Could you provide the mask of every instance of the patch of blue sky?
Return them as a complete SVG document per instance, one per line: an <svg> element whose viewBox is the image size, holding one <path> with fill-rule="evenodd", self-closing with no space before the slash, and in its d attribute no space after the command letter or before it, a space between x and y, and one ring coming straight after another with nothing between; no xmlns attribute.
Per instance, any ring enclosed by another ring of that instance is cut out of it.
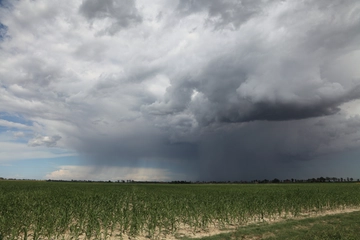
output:
<svg viewBox="0 0 360 240"><path fill-rule="evenodd" d="M14 162L4 163L0 163L0 177L8 178L27 179L39 179L37 180L45 179L46 175L54 171L58 170L59 166L66 165L79 165L79 160L77 156L65 156L67 157L48 158L19 160Z"/></svg>
<svg viewBox="0 0 360 240"><path fill-rule="evenodd" d="M1 126L0 124L0 134L4 132L8 132L9 131L9 127Z"/></svg>
<svg viewBox="0 0 360 240"><path fill-rule="evenodd" d="M28 126L32 126L33 124L33 122L29 120L18 114L12 114L5 112L0 112L0 119L2 119L11 122L23 124Z"/></svg>
<svg viewBox="0 0 360 240"><path fill-rule="evenodd" d="M29 120L28 120L22 116L17 114L10 114L5 112L1 112L0 115L0 136L2 140L6 139L6 141L11 142L23 143L27 143L30 138L32 137L33 133L32 129L30 128L33 126L33 122Z"/></svg>
<svg viewBox="0 0 360 240"><path fill-rule="evenodd" d="M13 130L6 127L1 126L0 129L0 144L1 142L18 143L22 143L26 144L33 135L33 132L28 130L24 131L25 130L19 130L15 129Z"/></svg>
<svg viewBox="0 0 360 240"><path fill-rule="evenodd" d="M2 126L0 121L0 134L6 133L10 133L14 136L16 137L16 132L17 133L22 133L22 134L17 136L18 137L25 137L31 134L32 134L32 132L31 130L27 130L16 127L6 126ZM0 120L1 122L1 118Z"/></svg>

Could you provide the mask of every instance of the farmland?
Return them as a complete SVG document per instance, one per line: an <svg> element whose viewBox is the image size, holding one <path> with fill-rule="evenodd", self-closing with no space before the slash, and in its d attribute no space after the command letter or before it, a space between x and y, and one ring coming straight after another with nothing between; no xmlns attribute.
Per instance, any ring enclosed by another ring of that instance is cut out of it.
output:
<svg viewBox="0 0 360 240"><path fill-rule="evenodd" d="M260 221L267 221L281 217L294 217L308 213L319 213L330 210L360 207L360 184L351 183L303 184L268 184L260 185L252 184L190 185L107 183L74 183L15 181L0 181L0 239L118 239L131 237L157 238L172 238L181 236L181 232L185 229L191 234L211 228L225 228L229 226L240 226L248 223Z"/></svg>

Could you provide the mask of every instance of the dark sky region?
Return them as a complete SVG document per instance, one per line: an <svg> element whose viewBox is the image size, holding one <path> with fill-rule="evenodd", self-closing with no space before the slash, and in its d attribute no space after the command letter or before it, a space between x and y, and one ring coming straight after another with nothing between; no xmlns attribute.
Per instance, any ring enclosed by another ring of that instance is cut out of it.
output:
<svg viewBox="0 0 360 240"><path fill-rule="evenodd" d="M236 0L181 0L177 1L157 0L152 1L88 0L69 1L25 0L14 1L0 0L0 152L0 176L32 178L112 180L121 179L150 180L241 180L283 178L306 178L323 176L360 178L360 2L356 0Z"/></svg>

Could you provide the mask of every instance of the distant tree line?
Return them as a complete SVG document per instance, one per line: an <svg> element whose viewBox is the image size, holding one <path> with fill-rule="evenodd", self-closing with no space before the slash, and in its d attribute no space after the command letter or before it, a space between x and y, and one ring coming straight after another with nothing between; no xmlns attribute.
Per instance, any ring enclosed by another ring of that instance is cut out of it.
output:
<svg viewBox="0 0 360 240"><path fill-rule="evenodd" d="M118 180L114 181L110 180L103 181L85 180L60 180L62 179L57 180L49 179L45 181L52 182L83 182L92 183L90 182L97 183L119 183L123 184L130 183L152 183L150 184L158 183L181 184L255 184L278 183L323 183L338 182L336 183L343 182L360 182L360 179L355 179L350 177L342 178L344 177L339 178L333 177L317 177L319 178L299 179L295 179L293 178L280 180L282 179L275 178L271 180L265 179L261 180L257 179L249 181L186 181L182 180L172 181L147 181L125 180ZM34 181L43 181L45 180L30 179L26 179L6 178L0 177L0 181L10 180L15 181L13 180Z"/></svg>

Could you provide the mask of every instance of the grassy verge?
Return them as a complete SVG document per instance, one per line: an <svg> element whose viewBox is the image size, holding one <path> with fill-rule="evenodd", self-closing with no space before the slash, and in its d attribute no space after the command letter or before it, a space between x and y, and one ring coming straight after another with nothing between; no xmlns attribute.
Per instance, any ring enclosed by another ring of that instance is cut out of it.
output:
<svg viewBox="0 0 360 240"><path fill-rule="evenodd" d="M261 224L251 225L239 228L237 231L230 233L226 233L209 237L200 238L206 240L227 240L242 239L246 240L271 239L285 240L294 239L305 240L309 239L316 240L328 240L332 239L337 240L356 240L360 239L360 211L356 212L346 213L299 220L287 220L287 221L270 224L263 223Z"/></svg>

